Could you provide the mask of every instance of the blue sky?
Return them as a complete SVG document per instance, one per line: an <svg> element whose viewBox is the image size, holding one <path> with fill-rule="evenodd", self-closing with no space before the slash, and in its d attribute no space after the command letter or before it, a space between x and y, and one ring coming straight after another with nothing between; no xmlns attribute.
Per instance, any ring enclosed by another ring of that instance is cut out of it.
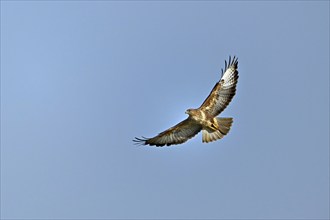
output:
<svg viewBox="0 0 330 220"><path fill-rule="evenodd" d="M240 218L329 219L329 1L232 1L155 1L69 1L1 1L1 218L88 218L195 218L236 219ZM239 60L239 79L236 96L221 116L234 118L234 124L229 134L223 140L203 145L200 134L183 145L162 148L134 146L131 140L136 136L153 136L186 118L185 109L199 107L220 77L220 71L229 55L236 55Z"/></svg>

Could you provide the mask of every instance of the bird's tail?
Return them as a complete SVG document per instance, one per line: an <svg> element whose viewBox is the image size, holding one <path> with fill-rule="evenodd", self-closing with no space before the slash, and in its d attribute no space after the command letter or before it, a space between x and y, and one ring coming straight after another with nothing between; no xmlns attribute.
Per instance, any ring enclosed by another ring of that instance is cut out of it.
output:
<svg viewBox="0 0 330 220"><path fill-rule="evenodd" d="M215 131L208 131L203 129L202 132L202 142L206 142L206 143L214 141L222 138L226 135L227 135L231 127L233 122L233 118L222 118L218 117L216 118L219 126L219 129Z"/></svg>

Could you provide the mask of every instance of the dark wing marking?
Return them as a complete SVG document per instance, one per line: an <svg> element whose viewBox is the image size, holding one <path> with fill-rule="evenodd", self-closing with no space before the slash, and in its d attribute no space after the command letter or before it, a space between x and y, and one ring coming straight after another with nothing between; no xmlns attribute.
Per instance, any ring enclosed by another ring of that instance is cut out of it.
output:
<svg viewBox="0 0 330 220"><path fill-rule="evenodd" d="M236 87L238 79L238 70L237 72L238 64L238 59L234 56L232 60L230 56L229 59L228 66L225 60L225 71L222 70L222 76L219 82L217 82L209 95L203 103L199 108L199 109L208 113L214 117L221 113L228 105L230 103L236 92Z"/></svg>
<svg viewBox="0 0 330 220"><path fill-rule="evenodd" d="M167 146L184 143L185 142L199 133L202 128L202 126L193 120L189 118L187 118L181 122L152 138L144 138L146 137L139 138L135 138L133 141L137 143L137 144L148 145L164 146L167 145Z"/></svg>

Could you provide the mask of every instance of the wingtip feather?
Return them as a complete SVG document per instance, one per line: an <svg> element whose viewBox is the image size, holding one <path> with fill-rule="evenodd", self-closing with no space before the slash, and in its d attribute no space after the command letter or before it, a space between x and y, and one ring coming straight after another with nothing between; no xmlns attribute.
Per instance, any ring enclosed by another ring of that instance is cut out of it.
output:
<svg viewBox="0 0 330 220"><path fill-rule="evenodd" d="M133 141L135 145L146 145L147 143L145 142L149 139L142 136L141 138L137 137L134 137L136 138L131 141Z"/></svg>
<svg viewBox="0 0 330 220"><path fill-rule="evenodd" d="M230 55L229 54L228 63L226 59L225 61L225 65L224 70L222 67L221 70L221 79L227 70L228 69L232 66L236 69L238 68L238 59L235 54L233 57Z"/></svg>

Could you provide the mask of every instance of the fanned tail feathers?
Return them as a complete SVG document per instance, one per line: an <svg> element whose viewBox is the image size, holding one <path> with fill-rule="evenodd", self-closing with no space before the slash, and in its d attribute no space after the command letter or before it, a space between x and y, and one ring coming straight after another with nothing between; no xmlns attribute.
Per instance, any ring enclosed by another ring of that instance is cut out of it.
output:
<svg viewBox="0 0 330 220"><path fill-rule="evenodd" d="M226 135L227 135L231 127L233 122L233 118L224 118L218 117L216 118L219 126L219 130L215 131L208 131L203 129L202 132L202 142L205 143L215 141L222 138Z"/></svg>

